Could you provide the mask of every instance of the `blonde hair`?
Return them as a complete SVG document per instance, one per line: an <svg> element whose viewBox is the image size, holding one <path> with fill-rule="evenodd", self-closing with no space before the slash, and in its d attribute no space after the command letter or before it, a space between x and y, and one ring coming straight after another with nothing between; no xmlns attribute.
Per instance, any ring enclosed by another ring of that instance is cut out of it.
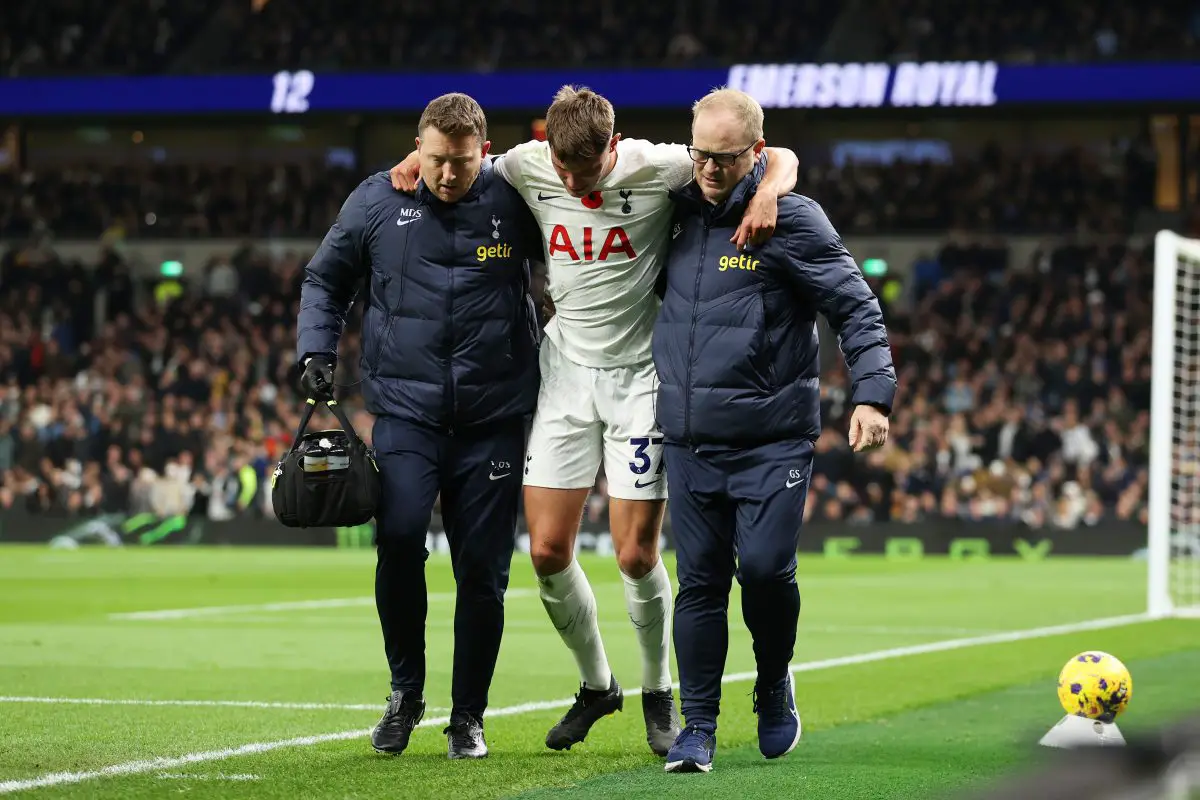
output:
<svg viewBox="0 0 1200 800"><path fill-rule="evenodd" d="M421 116L418 125L418 136L422 136L427 127L431 127L447 136L475 135L481 143L487 140L487 126L485 114L478 102L464 93L449 93L438 97L428 103Z"/></svg>
<svg viewBox="0 0 1200 800"><path fill-rule="evenodd" d="M556 94L546 114L545 121L546 138L554 155L561 161L575 161L593 158L606 151L613 134L615 116L612 104L604 97L587 88L564 85Z"/></svg>
<svg viewBox="0 0 1200 800"><path fill-rule="evenodd" d="M747 137L756 142L763 137L764 114L761 105L750 95L740 90L720 86L695 102L692 109L694 122L701 112L709 110L724 110L730 112L742 121Z"/></svg>

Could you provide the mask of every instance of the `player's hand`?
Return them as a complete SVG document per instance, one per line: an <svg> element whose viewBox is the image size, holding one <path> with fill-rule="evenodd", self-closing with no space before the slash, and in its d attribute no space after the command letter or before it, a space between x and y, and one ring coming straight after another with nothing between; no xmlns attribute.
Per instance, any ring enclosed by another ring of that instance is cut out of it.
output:
<svg viewBox="0 0 1200 800"><path fill-rule="evenodd" d="M744 249L748 244L755 246L765 243L773 234L777 223L778 205L778 198L766 192L759 191L754 196L748 206L738 227L730 241L736 244L739 251Z"/></svg>
<svg viewBox="0 0 1200 800"><path fill-rule="evenodd" d="M854 452L864 452L876 449L883 446L887 442L889 431L889 420L878 408L866 405L857 405L852 415L849 432L849 444Z"/></svg>
<svg viewBox="0 0 1200 800"><path fill-rule="evenodd" d="M334 367L327 357L313 356L308 361L301 378L301 385L307 397L316 400L323 401L333 399L333 379Z"/></svg>
<svg viewBox="0 0 1200 800"><path fill-rule="evenodd" d="M390 169L388 173L393 187L395 190L407 193L411 193L415 191L419 177L419 161L416 151L413 151L401 162Z"/></svg>
<svg viewBox="0 0 1200 800"><path fill-rule="evenodd" d="M543 294L542 305L543 319L548 322L555 314L556 310L553 301L548 292Z"/></svg>

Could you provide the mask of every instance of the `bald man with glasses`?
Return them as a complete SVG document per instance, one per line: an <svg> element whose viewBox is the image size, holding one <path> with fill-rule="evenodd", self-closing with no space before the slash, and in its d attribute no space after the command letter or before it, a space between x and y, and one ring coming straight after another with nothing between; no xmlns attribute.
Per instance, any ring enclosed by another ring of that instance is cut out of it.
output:
<svg viewBox="0 0 1200 800"><path fill-rule="evenodd" d="M825 315L835 330L851 375L853 412L848 442L859 453L885 444L896 379L880 305L818 203L794 193L780 198L776 234L763 244L739 251L729 240L766 173L762 109L748 94L724 88L708 94L694 106L691 154L695 179L677 192L663 302L653 335L654 360L660 382L656 415L663 432L678 583L673 630L685 726L667 754L667 772L708 772L714 759L722 677L728 648L728 600L735 575L742 588L743 619L752 636L757 669L754 697L760 751L767 759L787 755L799 742L801 726L789 664L793 656L800 605L796 576L796 553L820 420L817 313Z"/></svg>

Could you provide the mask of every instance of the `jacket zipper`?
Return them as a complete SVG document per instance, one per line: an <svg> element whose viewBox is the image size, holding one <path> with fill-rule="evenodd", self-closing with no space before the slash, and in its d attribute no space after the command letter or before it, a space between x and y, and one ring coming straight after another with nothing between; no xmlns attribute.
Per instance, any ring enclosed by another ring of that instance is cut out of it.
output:
<svg viewBox="0 0 1200 800"><path fill-rule="evenodd" d="M697 326L698 308L706 247L710 228L707 212L704 211L703 232L692 301L692 311L689 335L688 359L684 392L685 396L684 419L684 439L691 444L690 415L692 400L692 369L695 331Z"/></svg>
<svg viewBox="0 0 1200 800"><path fill-rule="evenodd" d="M398 299L394 306L386 304L386 288L391 280L391 275L386 273L381 278L383 294L380 304L385 313L384 323L385 329L379 349L374 360L374 364L369 366L369 376L373 378L377 377L382 359L391 341L393 329L393 320L400 310L403 302L407 257L411 234L406 231L400 262L400 270L398 278Z"/></svg>

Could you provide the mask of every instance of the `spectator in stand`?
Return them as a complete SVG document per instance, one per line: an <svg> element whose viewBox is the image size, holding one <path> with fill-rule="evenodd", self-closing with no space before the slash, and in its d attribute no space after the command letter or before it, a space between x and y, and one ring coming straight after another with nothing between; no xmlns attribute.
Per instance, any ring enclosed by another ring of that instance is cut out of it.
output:
<svg viewBox="0 0 1200 800"><path fill-rule="evenodd" d="M890 312L889 332L904 397L891 421L891 441L880 453L852 455L843 435L849 410L845 375L837 368L823 376L820 395L824 432L818 444L806 518L855 524L891 520L915 523L939 517L1043 526L1085 526L1103 518L1145 522L1149 441L1151 260L1147 248L1111 239L1044 249L1028 264L1009 267L1003 240L955 231L934 259L939 268L908 313ZM172 506L217 519L270 513L264 477L287 446L298 423L293 325L303 253L270 258L248 247L216 262L229 267L211 299L212 274L189 284L183 297L164 309L147 302L148 287L129 277L118 253L98 247L97 269L61 261L50 249L35 243L0 256L0 508L71 516L149 511L158 481L175 480ZM358 336L344 336L339 383L357 383ZM589 524L605 524L607 503L602 475L586 508ZM92 300L106 294L109 314L97 327ZM370 420L358 418L357 430L370 431Z"/></svg>
<svg viewBox="0 0 1200 800"><path fill-rule="evenodd" d="M1200 39L1195 21L1197 8L1188 0L1160 0L1136 6L1120 0L1051 0L1025 5L989 0L972 4L965 15L960 7L934 0L877 0L868 13L880 34L876 56L900 60L996 60L1010 62L1080 62L1122 60L1166 60L1191 58Z"/></svg>
<svg viewBox="0 0 1200 800"><path fill-rule="evenodd" d="M39 4L9 2L0 7L0 75L62 74L77 71L121 73L317 70L441 69L482 71L549 66L573 67L698 66L762 59L815 58L841 8L819 0L744 0L741 15L732 17L717 3L694 3L681 15L674 4L633 5L609 0L584 6L541 0L510 0L485 4L456 0L434 6L407 0L370 4L349 4L325 0L271 0L267 2L207 3L200 0L88 3L77 0L50 0Z"/></svg>
<svg viewBox="0 0 1200 800"><path fill-rule="evenodd" d="M1189 58L1200 34L1200 14L1189 0L1161 0L1133 5L1115 0L1055 0L1023 6L992 0L971 4L969 15L940 0L878 0L864 5L810 0L743 0L734 16L719 3L694 0L686 4L632 4L609 0L583 5L540 0L506 0L485 4L454 0L433 6L408 0L371 4L340 3L333 0L269 0L211 3L200 0L85 2L81 0L0 3L0 75L131 73L309 70L443 69L481 71L535 67L713 66L749 62L798 62L820 59L831 31L840 24L873 36L877 48L861 59L991 59L1011 61L1087 61Z"/></svg>
<svg viewBox="0 0 1200 800"><path fill-rule="evenodd" d="M1136 217L1135 210L1151 204L1155 177L1153 157L1136 140L1118 145L1116 154L1070 147L1052 153L1026 152L987 145L974 154L962 153L951 164L895 162L890 164L813 165L803 169L798 186L827 209L832 222L845 233L944 232L988 231L998 234L1022 232L1126 231ZM128 237L161 238L207 236L215 238L301 236L320 238L338 210L336 198L346 196L361 177L357 171L314 162L217 168L182 164L31 169L19 174L0 173L0 237L24 237L43 230L62 237L94 237L108 230L123 230ZM949 248L940 267L950 271L965 259L981 266L979 248L960 252ZM218 296L234 295L234 264L210 277Z"/></svg>

